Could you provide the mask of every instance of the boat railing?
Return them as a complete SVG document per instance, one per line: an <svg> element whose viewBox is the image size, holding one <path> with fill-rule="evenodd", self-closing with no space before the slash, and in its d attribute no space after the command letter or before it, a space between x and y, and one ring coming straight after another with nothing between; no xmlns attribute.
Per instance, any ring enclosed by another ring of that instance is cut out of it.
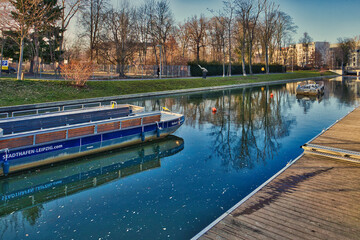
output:
<svg viewBox="0 0 360 240"><path fill-rule="evenodd" d="M31 116L42 115L52 113L67 111L76 110L104 107L103 106L101 102L97 102L95 103L78 104L74 105L66 105L54 107L44 108L33 109L29 110L15 111L10 114L6 112L4 113L0 113L0 119ZM114 106L117 107L117 104Z"/></svg>
<svg viewBox="0 0 360 240"><path fill-rule="evenodd" d="M50 113L59 112L61 111L61 108L59 107L53 107L49 108L45 108L29 110L18 111L12 112L11 117L20 117L27 116L38 115Z"/></svg>
<svg viewBox="0 0 360 240"><path fill-rule="evenodd" d="M95 103L80 104L74 105L70 105L62 106L62 111L73 110L85 109L92 108L98 108L104 106L100 103L102 102L97 102Z"/></svg>
<svg viewBox="0 0 360 240"><path fill-rule="evenodd" d="M72 139L77 137L81 137L94 134L103 133L119 129L131 129L129 128L144 126L160 122L161 118L161 112L151 112L153 113L143 114L140 116L131 116L119 119L117 118L106 120L76 124L69 126L64 126L21 133L16 133L3 136L0 141L0 149L2 149L2 144L11 145L11 148L16 148L20 147L31 146L42 143L48 143L59 140L63 140Z"/></svg>
<svg viewBox="0 0 360 240"><path fill-rule="evenodd" d="M7 113L0 113L0 119L4 119L9 117L9 114Z"/></svg>

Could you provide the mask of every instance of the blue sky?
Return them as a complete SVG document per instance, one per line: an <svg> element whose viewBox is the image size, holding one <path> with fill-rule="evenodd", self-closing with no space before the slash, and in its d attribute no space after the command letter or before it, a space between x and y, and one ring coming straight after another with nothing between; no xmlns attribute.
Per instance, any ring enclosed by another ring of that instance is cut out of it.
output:
<svg viewBox="0 0 360 240"><path fill-rule="evenodd" d="M274 0L274 2L280 5L280 9L293 17L295 24L299 27L297 33L294 37L294 41L298 42L299 39L306 30L314 41L328 41L331 43L335 43L339 37L354 37L360 35L360 0ZM208 16L212 16L206 8L217 10L222 8L222 0L169 0L175 17L176 21L180 22L189 17L203 13ZM130 0L131 3L147 1L145 0ZM111 0L115 3L122 0Z"/></svg>

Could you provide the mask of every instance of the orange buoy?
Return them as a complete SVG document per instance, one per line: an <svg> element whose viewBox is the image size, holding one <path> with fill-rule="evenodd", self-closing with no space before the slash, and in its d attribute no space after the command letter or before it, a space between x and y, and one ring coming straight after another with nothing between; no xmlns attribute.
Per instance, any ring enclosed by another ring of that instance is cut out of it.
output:
<svg viewBox="0 0 360 240"><path fill-rule="evenodd" d="M272 94L271 92L270 97L273 98L273 93Z"/></svg>
<svg viewBox="0 0 360 240"><path fill-rule="evenodd" d="M212 109L213 114L214 113L218 112L217 111L217 110L214 106Z"/></svg>

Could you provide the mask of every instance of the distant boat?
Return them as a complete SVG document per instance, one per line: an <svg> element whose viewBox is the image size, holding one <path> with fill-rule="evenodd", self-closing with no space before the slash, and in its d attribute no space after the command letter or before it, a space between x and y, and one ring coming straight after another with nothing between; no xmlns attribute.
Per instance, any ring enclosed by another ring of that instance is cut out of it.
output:
<svg viewBox="0 0 360 240"><path fill-rule="evenodd" d="M299 82L296 89L296 94L299 95L311 95L316 96L314 95L319 95L323 94L324 90L324 82L321 82L317 83L313 81L307 81L306 83L302 82Z"/></svg>
<svg viewBox="0 0 360 240"><path fill-rule="evenodd" d="M184 115L175 113L162 111L144 112L144 108L132 105L118 105L113 101L110 105L81 109L77 109L39 114L28 115L17 117L9 117L0 120L0 162L2 166L0 169L0 175L6 175L9 173L65 160L72 158L130 145L165 137L176 131L184 122Z"/></svg>

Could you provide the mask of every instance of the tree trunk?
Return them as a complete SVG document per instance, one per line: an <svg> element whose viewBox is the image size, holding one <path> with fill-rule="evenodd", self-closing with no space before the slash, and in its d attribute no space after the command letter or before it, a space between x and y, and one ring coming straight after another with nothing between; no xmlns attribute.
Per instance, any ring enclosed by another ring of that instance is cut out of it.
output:
<svg viewBox="0 0 360 240"><path fill-rule="evenodd" d="M245 58L243 54L242 55L242 64L243 76L246 76L245 59Z"/></svg>
<svg viewBox="0 0 360 240"><path fill-rule="evenodd" d="M64 60L63 57L63 52L62 54L63 48L63 33L61 33L60 37L59 50L60 54L59 52L59 63L62 64Z"/></svg>
<svg viewBox="0 0 360 240"><path fill-rule="evenodd" d="M200 60L200 47L198 43L197 46L197 53L196 51L197 57L197 62L201 61Z"/></svg>
<svg viewBox="0 0 360 240"><path fill-rule="evenodd" d="M265 50L265 55L266 69L266 74L269 74L269 55L268 50L268 46L266 43Z"/></svg>
<svg viewBox="0 0 360 240"><path fill-rule="evenodd" d="M223 76L224 78L226 74L225 71L226 71L225 68L226 55L225 50L225 44L223 46ZM224 42L225 43L225 39Z"/></svg>
<svg viewBox="0 0 360 240"><path fill-rule="evenodd" d="M144 64L146 67L147 61L147 45L145 42L144 56Z"/></svg>
<svg viewBox="0 0 360 240"><path fill-rule="evenodd" d="M32 74L34 74L34 60L31 60L30 63L29 73Z"/></svg>
<svg viewBox="0 0 360 240"><path fill-rule="evenodd" d="M252 75L253 75L252 66L252 41L249 41L249 74Z"/></svg>
<svg viewBox="0 0 360 240"><path fill-rule="evenodd" d="M229 77L231 77L231 69L232 65L231 54L231 49L232 51L231 46L232 48L231 41L231 29L230 27L232 26L229 26L229 67L228 74L229 72Z"/></svg>
<svg viewBox="0 0 360 240"><path fill-rule="evenodd" d="M2 66L3 56L3 52L5 41L5 39L3 35L2 38L1 50L0 63L0 78L2 75Z"/></svg>
<svg viewBox="0 0 360 240"><path fill-rule="evenodd" d="M22 70L23 55L24 47L24 37L21 37L20 48L20 53L18 66L17 79L17 80L21 80Z"/></svg>
<svg viewBox="0 0 360 240"><path fill-rule="evenodd" d="M122 77L121 72L121 66L120 61L117 61L116 67L116 71L118 74L120 79Z"/></svg>
<svg viewBox="0 0 360 240"><path fill-rule="evenodd" d="M39 46L38 35L38 31L39 30L35 29L35 36L34 40L35 46L35 55L34 62L35 72L36 76L37 76L39 68Z"/></svg>

